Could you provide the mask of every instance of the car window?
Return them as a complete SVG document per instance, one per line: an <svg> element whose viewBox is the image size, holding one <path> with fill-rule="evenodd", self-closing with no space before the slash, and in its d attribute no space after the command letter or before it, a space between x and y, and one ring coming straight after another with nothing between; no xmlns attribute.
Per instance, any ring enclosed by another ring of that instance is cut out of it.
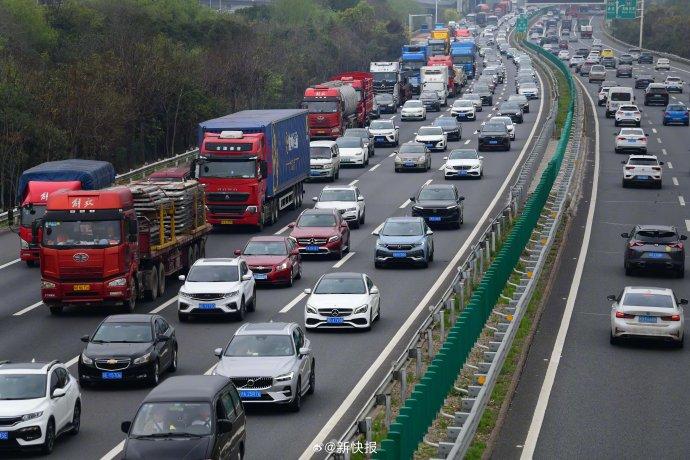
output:
<svg viewBox="0 0 690 460"><path fill-rule="evenodd" d="M673 308L674 304L672 296L665 294L656 294L647 292L643 293L635 293L627 292L623 298L623 305L630 306L660 308Z"/></svg>
<svg viewBox="0 0 690 460"><path fill-rule="evenodd" d="M349 277L338 278L334 277L323 277L314 289L314 294L363 294L366 292L364 283L361 278Z"/></svg>
<svg viewBox="0 0 690 460"><path fill-rule="evenodd" d="M58 374L60 380L59 384L60 388L64 388L67 384L69 381L69 375L65 368L57 368L56 370Z"/></svg>
<svg viewBox="0 0 690 460"><path fill-rule="evenodd" d="M297 227L334 227L337 223L334 214L304 214L297 220Z"/></svg>
<svg viewBox="0 0 690 460"><path fill-rule="evenodd" d="M55 389L60 388L61 388L61 381L57 369L56 369L51 372L50 385L50 390L49 394L52 395Z"/></svg>
<svg viewBox="0 0 690 460"><path fill-rule="evenodd" d="M370 291L373 288L374 284L372 280L367 276L365 276L367 286Z"/></svg>
<svg viewBox="0 0 690 460"><path fill-rule="evenodd" d="M633 165L650 166L651 165L655 166L659 164L658 163L657 159L653 158L630 158L628 162L628 164Z"/></svg>
<svg viewBox="0 0 690 460"><path fill-rule="evenodd" d="M221 399L219 399L216 403L216 415L217 419L226 419L226 414L224 405Z"/></svg>
<svg viewBox="0 0 690 460"><path fill-rule="evenodd" d="M161 324L164 332L167 332L170 327L170 326L165 319L161 318L160 317Z"/></svg>
<svg viewBox="0 0 690 460"><path fill-rule="evenodd" d="M156 319L155 322L155 326L156 334L158 335L164 335L167 329L163 324L161 319Z"/></svg>
<svg viewBox="0 0 690 460"><path fill-rule="evenodd" d="M678 239L677 235L675 232L663 230L640 230L635 234L635 238L640 241L646 243L658 244L662 244L676 242Z"/></svg>
<svg viewBox="0 0 690 460"><path fill-rule="evenodd" d="M230 396L229 392L226 392L221 395L220 401L223 407L223 409L226 415L226 418L232 421L237 417L235 410L235 406L231 396Z"/></svg>
<svg viewBox="0 0 690 460"><path fill-rule="evenodd" d="M235 413L239 416L239 415L243 410L242 403L236 388L234 386L230 386L228 390L229 393L233 401L233 404L235 409Z"/></svg>

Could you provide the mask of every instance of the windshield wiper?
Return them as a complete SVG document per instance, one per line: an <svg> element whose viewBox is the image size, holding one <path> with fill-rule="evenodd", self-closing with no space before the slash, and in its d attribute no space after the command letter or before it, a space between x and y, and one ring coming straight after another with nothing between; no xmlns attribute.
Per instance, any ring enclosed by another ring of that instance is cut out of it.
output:
<svg viewBox="0 0 690 460"><path fill-rule="evenodd" d="M168 433L154 433L146 435L138 435L134 437L138 439L141 438L170 438L177 437L175 438L183 437L187 437L200 438L205 436L197 434L192 433L182 432L170 432Z"/></svg>

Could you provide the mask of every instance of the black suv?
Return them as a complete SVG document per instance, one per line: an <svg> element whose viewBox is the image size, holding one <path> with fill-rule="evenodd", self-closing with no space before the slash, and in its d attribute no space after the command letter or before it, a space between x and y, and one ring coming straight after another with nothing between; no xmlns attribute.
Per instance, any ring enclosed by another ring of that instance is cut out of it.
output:
<svg viewBox="0 0 690 460"><path fill-rule="evenodd" d="M645 106L652 105L660 105L664 106L668 105L669 101L669 94L665 84L661 83L653 83L649 84L645 91L644 104Z"/></svg>
<svg viewBox="0 0 690 460"><path fill-rule="evenodd" d="M652 54L649 52L641 52L638 59L638 64L648 63L649 64L653 64L654 59Z"/></svg>
<svg viewBox="0 0 690 460"><path fill-rule="evenodd" d="M510 151L510 137L506 125L500 122L492 122L490 121L481 127L481 131L479 132L478 145L478 150L481 151L491 149L498 149L506 151Z"/></svg>
<svg viewBox="0 0 690 460"><path fill-rule="evenodd" d="M647 74L643 74L645 75L638 75L635 79L635 88L638 89L646 89L649 84L654 83L654 76Z"/></svg>
<svg viewBox="0 0 690 460"><path fill-rule="evenodd" d="M246 433L246 422L244 408L239 395L231 380L223 376L208 375L172 377L163 382L146 396L139 407L133 421L122 422L121 429L127 436L124 447L123 459L156 458L174 459L239 458L245 457Z"/></svg>
<svg viewBox="0 0 690 460"><path fill-rule="evenodd" d="M523 123L524 116L523 115L523 111L520 105L516 102L503 102L499 107L497 114L497 116L509 116L514 123Z"/></svg>
<svg viewBox="0 0 690 460"><path fill-rule="evenodd" d="M440 112L441 108L441 103L437 93L433 91L422 91L419 97L419 99L423 104L426 107L427 111L433 111Z"/></svg>
<svg viewBox="0 0 690 460"><path fill-rule="evenodd" d="M434 120L432 126L436 126L442 128L447 137L447 141L456 141L461 140L462 134L462 126L455 117L441 116Z"/></svg>
<svg viewBox="0 0 690 460"><path fill-rule="evenodd" d="M473 86L472 93L477 94L481 97L481 102L482 106L489 106L493 105L493 94L491 91L489 85L477 83Z"/></svg>
<svg viewBox="0 0 690 460"><path fill-rule="evenodd" d="M456 228L459 228L463 222L464 216L464 208L463 204L465 197L459 195L457 188L452 184L431 184L422 186L417 195L409 198L413 202L412 211L412 216L424 218L428 225L439 224L450 224Z"/></svg>
<svg viewBox="0 0 690 460"><path fill-rule="evenodd" d="M635 269L664 269L672 271L680 278L684 278L684 245L683 241L687 239L687 235L680 235L675 227L662 225L636 225L630 233L622 233L621 236L627 240L625 250L624 263L626 275L632 275Z"/></svg>

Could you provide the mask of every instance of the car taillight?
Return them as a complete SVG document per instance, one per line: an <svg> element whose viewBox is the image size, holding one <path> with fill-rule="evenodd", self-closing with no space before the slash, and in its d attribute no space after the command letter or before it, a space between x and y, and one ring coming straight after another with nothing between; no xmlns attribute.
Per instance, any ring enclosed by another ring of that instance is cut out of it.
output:
<svg viewBox="0 0 690 460"><path fill-rule="evenodd" d="M657 171L661 171L661 167L657 166L653 166L652 169L652 170Z"/></svg>
<svg viewBox="0 0 690 460"><path fill-rule="evenodd" d="M671 243L667 244L668 247L676 249L680 249L682 250L684 246L682 242L673 242L675 243Z"/></svg>
<svg viewBox="0 0 690 460"><path fill-rule="evenodd" d="M639 111L635 111L634 114L636 115L640 115L640 112Z"/></svg>
<svg viewBox="0 0 690 460"><path fill-rule="evenodd" d="M631 319L635 317L635 315L625 313L621 311L616 311L615 315L617 319L618 318L627 319Z"/></svg>
<svg viewBox="0 0 690 460"><path fill-rule="evenodd" d="M680 321L680 315L678 314L673 314L675 315L666 316L662 316L661 319L665 321Z"/></svg>
<svg viewBox="0 0 690 460"><path fill-rule="evenodd" d="M640 141L645 142L647 141L647 137L642 137L637 139Z"/></svg>
<svg viewBox="0 0 690 460"><path fill-rule="evenodd" d="M625 170L632 170L636 168L633 166L627 166L626 165Z"/></svg>
<svg viewBox="0 0 690 460"><path fill-rule="evenodd" d="M623 141L626 139L623 137L617 137L617 140L619 141Z"/></svg>

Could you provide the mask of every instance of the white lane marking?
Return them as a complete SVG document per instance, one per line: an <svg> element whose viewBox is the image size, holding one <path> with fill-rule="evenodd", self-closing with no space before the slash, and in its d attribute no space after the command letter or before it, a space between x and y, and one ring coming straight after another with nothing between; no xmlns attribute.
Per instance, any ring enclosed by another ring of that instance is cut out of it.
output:
<svg viewBox="0 0 690 460"><path fill-rule="evenodd" d="M371 233L372 235L379 232L382 228L384 224L385 223L382 223L374 229Z"/></svg>
<svg viewBox="0 0 690 460"><path fill-rule="evenodd" d="M379 163L375 165L371 168L369 169L370 173L371 171L375 171L379 166L380 168L381 163Z"/></svg>
<svg viewBox="0 0 690 460"><path fill-rule="evenodd" d="M273 234L275 235L279 235L286 231L288 228L288 226L285 226L279 230L278 231Z"/></svg>
<svg viewBox="0 0 690 460"><path fill-rule="evenodd" d="M686 219L685 222L687 232L688 231L690 231L690 220Z"/></svg>
<svg viewBox="0 0 690 460"><path fill-rule="evenodd" d="M395 156L396 154L396 152L392 152L388 157L390 158Z"/></svg>
<svg viewBox="0 0 690 460"><path fill-rule="evenodd" d="M307 294L303 292L302 292L295 298L281 309L278 313L285 313L287 312L303 299L307 296Z"/></svg>
<svg viewBox="0 0 690 460"><path fill-rule="evenodd" d="M441 171L445 168L445 164L441 165L438 169L440 171Z"/></svg>
<svg viewBox="0 0 690 460"><path fill-rule="evenodd" d="M471 141L472 140L468 139L464 142L464 145L468 145Z"/></svg>
<svg viewBox="0 0 690 460"><path fill-rule="evenodd" d="M411 202L410 198L409 200L408 198L403 204L399 206L399 209L403 209L407 207Z"/></svg>
<svg viewBox="0 0 690 460"><path fill-rule="evenodd" d="M333 268L339 268L343 266L353 255L354 257L355 252L350 252L347 254L341 259L336 263L333 266Z"/></svg>
<svg viewBox="0 0 690 460"><path fill-rule="evenodd" d="M671 162L667 162L666 164L669 169L673 169L673 166Z"/></svg>
<svg viewBox="0 0 690 460"><path fill-rule="evenodd" d="M656 128L652 128L652 132L655 134L657 134L657 132Z"/></svg>
<svg viewBox="0 0 690 460"><path fill-rule="evenodd" d="M542 386L540 390L538 399L521 455L520 460L529 460L533 457L555 379L574 308L587 255L592 229L598 189L600 158L600 134L598 117L595 117L595 157L592 190L583 239L567 301ZM591 96L582 82L578 78L577 80L591 104L592 110L596 113L597 109Z"/></svg>
<svg viewBox="0 0 690 460"><path fill-rule="evenodd" d="M380 368L390 362L391 355L421 314L428 313L427 309L431 299L442 286L450 274L454 273L457 265L489 217L493 209L502 198L505 191L522 162L529 144L526 143L501 186L468 237L465 242L445 268L436 281L412 312L408 316L405 322L388 342L375 361L366 371L342 402L341 404L301 455L299 460L309 460L314 454L312 446L324 443L326 437L352 406L360 395L369 381ZM535 122L528 138L533 138L537 127L541 124ZM540 98L539 114L543 114L544 98ZM539 76L540 93L543 94L543 83Z"/></svg>
<svg viewBox="0 0 690 460"><path fill-rule="evenodd" d="M397 115L392 115L389 119L389 120L393 120L396 116Z"/></svg>
<svg viewBox="0 0 690 460"><path fill-rule="evenodd" d="M7 263L0 265L0 269L3 269L12 265L21 261L20 260L19 258L14 260L13 260Z"/></svg>
<svg viewBox="0 0 690 460"><path fill-rule="evenodd" d="M660 138L656 138L657 141L660 145L662 142Z"/></svg>
<svg viewBox="0 0 690 460"><path fill-rule="evenodd" d="M678 186L679 184L678 179L676 177L672 177L672 181L675 186Z"/></svg>
<svg viewBox="0 0 690 460"><path fill-rule="evenodd" d="M77 363L80 356L81 355L77 355L77 356L64 363L66 367L70 367L76 364Z"/></svg>
<svg viewBox="0 0 690 460"><path fill-rule="evenodd" d="M352 186L359 182L359 181L360 180L356 179L354 180L347 185Z"/></svg>
<svg viewBox="0 0 690 460"><path fill-rule="evenodd" d="M666 149L662 148L662 151L663 155L667 155L667 153Z"/></svg>
<svg viewBox="0 0 690 460"><path fill-rule="evenodd" d="M100 460L113 460L123 449L124 448L125 440L122 440L119 444L115 446L112 450L105 454Z"/></svg>
<svg viewBox="0 0 690 460"><path fill-rule="evenodd" d="M676 100L678 99L674 96L672 96L670 97L674 100Z"/></svg>
<svg viewBox="0 0 690 460"><path fill-rule="evenodd" d="M44 304L41 300L13 314L13 316L20 316Z"/></svg>
<svg viewBox="0 0 690 460"><path fill-rule="evenodd" d="M217 363L212 366L206 371L205 370L204 375L211 375L215 368L217 367L218 363Z"/></svg>
<svg viewBox="0 0 690 460"><path fill-rule="evenodd" d="M683 196L681 195L679 195L678 198L679 204L684 207L685 205L685 201Z"/></svg>
<svg viewBox="0 0 690 460"><path fill-rule="evenodd" d="M159 312L166 308L178 300L178 296L174 296L174 297L165 302L152 310L148 313L153 314L154 314Z"/></svg>

